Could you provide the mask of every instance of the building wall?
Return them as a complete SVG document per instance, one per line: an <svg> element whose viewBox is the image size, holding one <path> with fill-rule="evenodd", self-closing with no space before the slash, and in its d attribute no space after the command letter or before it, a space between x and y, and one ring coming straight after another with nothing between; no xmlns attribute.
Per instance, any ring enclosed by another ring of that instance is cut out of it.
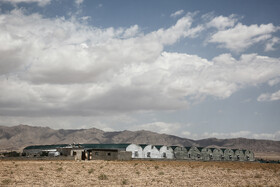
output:
<svg viewBox="0 0 280 187"><path fill-rule="evenodd" d="M174 157L177 159L189 159L188 155L188 151L185 147L181 147L179 146L175 148L174 151Z"/></svg>
<svg viewBox="0 0 280 187"><path fill-rule="evenodd" d="M117 160L118 158L118 151L116 150L104 150L100 149L96 150L92 149L94 150L87 150L86 153L87 153L86 155L86 159L89 160Z"/></svg>
<svg viewBox="0 0 280 187"><path fill-rule="evenodd" d="M158 149L153 145L147 145L143 150L143 158L160 158L160 154Z"/></svg>
<svg viewBox="0 0 280 187"><path fill-rule="evenodd" d="M189 151L188 152L188 153L190 157L190 159L195 160L201 160L201 153L198 149L198 148L194 146L192 147L191 147Z"/></svg>
<svg viewBox="0 0 280 187"><path fill-rule="evenodd" d="M80 160L84 160L83 154L84 156L84 150L80 149L77 150L71 150L71 151L70 155L74 157L76 161Z"/></svg>
<svg viewBox="0 0 280 187"><path fill-rule="evenodd" d="M168 146L162 146L159 151L160 155L161 158L166 159L174 159L174 153L172 148Z"/></svg>
<svg viewBox="0 0 280 187"><path fill-rule="evenodd" d="M254 154L252 151L248 150L246 150L245 153L245 160L248 161L255 161Z"/></svg>
<svg viewBox="0 0 280 187"><path fill-rule="evenodd" d="M235 157L234 155L235 160L240 161L244 161L245 159L245 157L243 156L245 156L242 150L236 150L235 153Z"/></svg>
<svg viewBox="0 0 280 187"><path fill-rule="evenodd" d="M130 144L126 149L126 151L131 152L132 152L132 158L143 158L143 150L141 146L134 144Z"/></svg>
<svg viewBox="0 0 280 187"><path fill-rule="evenodd" d="M132 158L132 152L128 151L119 151L118 154L118 160L131 160Z"/></svg>
<svg viewBox="0 0 280 187"><path fill-rule="evenodd" d="M213 160L213 154L211 150L212 149L207 148L203 148L201 151L201 159L205 161Z"/></svg>
<svg viewBox="0 0 280 187"><path fill-rule="evenodd" d="M224 158L223 151L221 149L215 148L213 151L213 160L218 161L222 160L223 156Z"/></svg>
<svg viewBox="0 0 280 187"><path fill-rule="evenodd" d="M233 150L229 149L225 149L224 152L224 160L231 161L229 160L234 160L234 154Z"/></svg>

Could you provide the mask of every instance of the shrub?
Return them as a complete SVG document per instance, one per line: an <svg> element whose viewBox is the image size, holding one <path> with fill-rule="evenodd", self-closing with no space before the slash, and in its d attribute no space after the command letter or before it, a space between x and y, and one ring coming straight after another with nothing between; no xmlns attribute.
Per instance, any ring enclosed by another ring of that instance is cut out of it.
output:
<svg viewBox="0 0 280 187"><path fill-rule="evenodd" d="M43 169L43 167L41 167L38 169L42 171Z"/></svg>
<svg viewBox="0 0 280 187"><path fill-rule="evenodd" d="M61 172L63 170L62 167L58 167L60 168L57 168L57 171Z"/></svg>
<svg viewBox="0 0 280 187"><path fill-rule="evenodd" d="M99 180L108 180L108 179L107 175L103 174L100 174L98 177Z"/></svg>
<svg viewBox="0 0 280 187"><path fill-rule="evenodd" d="M122 181L122 185L127 185L128 184L128 180L127 179L123 179Z"/></svg>
<svg viewBox="0 0 280 187"><path fill-rule="evenodd" d="M89 175L90 174L93 173L94 169L92 168L88 170Z"/></svg>
<svg viewBox="0 0 280 187"><path fill-rule="evenodd" d="M11 180L9 179L4 179L3 181L2 179L2 184L5 185L7 185L11 183Z"/></svg>
<svg viewBox="0 0 280 187"><path fill-rule="evenodd" d="M164 172L160 171L162 172L157 173L160 175L164 175Z"/></svg>
<svg viewBox="0 0 280 187"><path fill-rule="evenodd" d="M155 166L155 169L158 169L159 167L160 166Z"/></svg>
<svg viewBox="0 0 280 187"><path fill-rule="evenodd" d="M262 178L262 175L261 174L257 174L253 177L258 178Z"/></svg>

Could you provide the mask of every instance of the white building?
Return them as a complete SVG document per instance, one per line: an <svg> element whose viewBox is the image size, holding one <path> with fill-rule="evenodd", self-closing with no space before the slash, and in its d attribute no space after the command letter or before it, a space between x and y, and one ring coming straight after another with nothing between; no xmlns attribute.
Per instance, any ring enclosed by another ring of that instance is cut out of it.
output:
<svg viewBox="0 0 280 187"><path fill-rule="evenodd" d="M161 158L159 150L155 147L157 146L151 145L147 145L143 150L143 158Z"/></svg>
<svg viewBox="0 0 280 187"><path fill-rule="evenodd" d="M136 144L131 144L126 147L126 151L131 152L132 152L132 158L143 158L143 150L141 146Z"/></svg>
<svg viewBox="0 0 280 187"><path fill-rule="evenodd" d="M167 159L174 159L174 153L172 148L168 146L160 146L159 152L160 154L160 158Z"/></svg>

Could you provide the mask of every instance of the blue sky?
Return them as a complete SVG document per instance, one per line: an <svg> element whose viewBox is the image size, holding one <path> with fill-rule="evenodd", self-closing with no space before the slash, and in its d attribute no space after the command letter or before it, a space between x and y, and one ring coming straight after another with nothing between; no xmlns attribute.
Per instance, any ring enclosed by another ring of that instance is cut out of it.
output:
<svg viewBox="0 0 280 187"><path fill-rule="evenodd" d="M22 124L55 128L88 128L95 127L106 131L133 130L149 130L160 133L172 134L182 137L196 139L213 137L220 138L233 138L238 137L280 140L280 19L280 2L275 0L259 1L183 1L162 1L157 0L145 1L117 0L113 1L75 0L0 0L0 125L11 126Z"/></svg>

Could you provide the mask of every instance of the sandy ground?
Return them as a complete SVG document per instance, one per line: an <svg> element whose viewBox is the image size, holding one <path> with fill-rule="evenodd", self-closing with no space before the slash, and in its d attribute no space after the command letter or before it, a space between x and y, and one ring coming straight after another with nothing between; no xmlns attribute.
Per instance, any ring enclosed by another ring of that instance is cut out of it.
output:
<svg viewBox="0 0 280 187"><path fill-rule="evenodd" d="M183 161L101 161L96 161L8 161L0 161L0 186L90 186L178 186L280 186L280 164L266 164L256 163L234 162L205 162Z"/></svg>

